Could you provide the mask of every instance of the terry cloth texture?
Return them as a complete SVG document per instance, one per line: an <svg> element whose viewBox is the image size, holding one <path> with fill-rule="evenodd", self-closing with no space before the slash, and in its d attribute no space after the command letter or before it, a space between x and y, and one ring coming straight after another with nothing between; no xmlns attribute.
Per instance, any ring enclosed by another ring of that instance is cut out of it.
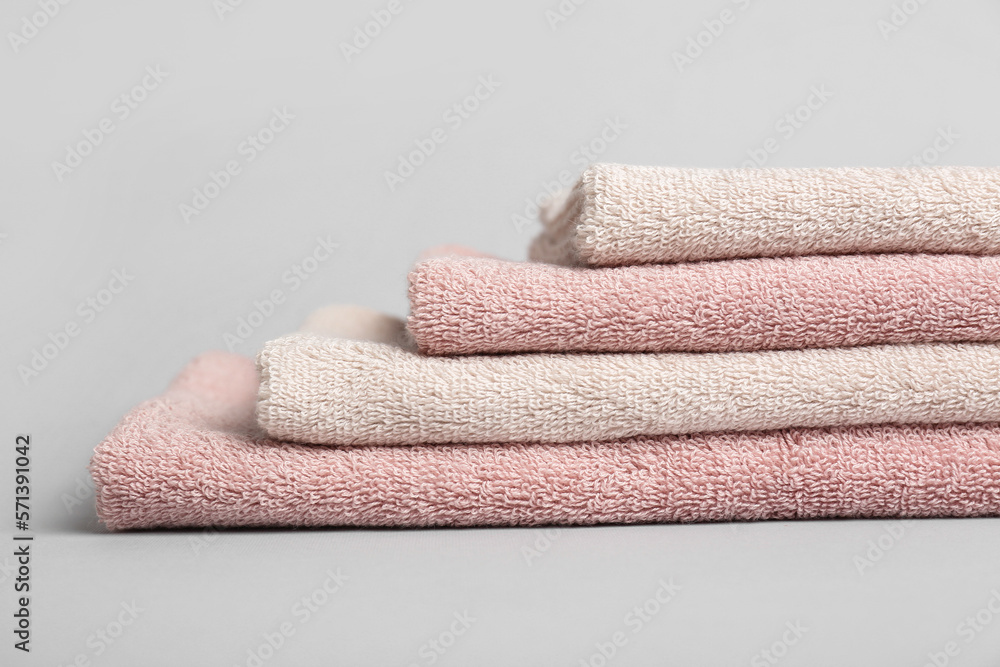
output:
<svg viewBox="0 0 1000 667"><path fill-rule="evenodd" d="M257 357L261 381L257 420L272 438L308 443L340 445L391 445L488 442L567 442L714 431L753 430L891 423L1000 422L1000 344L932 344L754 352L631 354L542 354L450 357L428 357L390 345L296 334L268 342Z"/></svg>
<svg viewBox="0 0 1000 667"><path fill-rule="evenodd" d="M186 368L164 395L134 408L97 449L91 463L99 518L111 529L222 526L501 526L856 517L928 517L1000 515L1000 425L893 426L645 438L574 445L470 445L390 447L314 447L265 440L253 420L256 378L251 360L218 351L201 356Z"/></svg>
<svg viewBox="0 0 1000 667"><path fill-rule="evenodd" d="M410 331L422 351L433 355L526 352L715 352L870 345L890 343L1000 341L1000 258L991 256L878 254L872 255L773 258L591 269L453 256L419 262L409 276Z"/></svg>
<svg viewBox="0 0 1000 667"><path fill-rule="evenodd" d="M531 259L561 264L624 265L738 258L831 254L917 252L981 254L1000 254L1000 168L942 167L899 169L857 168L794 169L689 169L598 164L587 169L567 197L557 197L542 215L543 230L530 247Z"/></svg>

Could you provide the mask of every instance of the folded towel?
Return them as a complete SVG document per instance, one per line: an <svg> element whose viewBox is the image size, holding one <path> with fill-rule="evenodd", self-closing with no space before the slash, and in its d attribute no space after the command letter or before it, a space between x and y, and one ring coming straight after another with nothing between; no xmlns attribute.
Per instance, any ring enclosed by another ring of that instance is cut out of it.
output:
<svg viewBox="0 0 1000 667"><path fill-rule="evenodd" d="M826 257L773 258L678 264L587 269L454 256L421 261L410 274L410 331L422 351L434 355L512 352L712 352L850 346L894 343L1000 341L1000 257L882 254Z"/></svg>
<svg viewBox="0 0 1000 667"><path fill-rule="evenodd" d="M398 318L363 307L337 304L318 309L312 312L299 328L299 332L352 340L362 340L392 344L408 348L414 347L413 342L406 329L405 323Z"/></svg>
<svg viewBox="0 0 1000 667"><path fill-rule="evenodd" d="M258 358L261 383L257 420L272 438L301 442L340 445L397 445L424 443L517 442L567 442L714 431L771 429L891 423L1000 422L1000 344L966 343L720 353L606 354L544 354L450 357L428 357L390 345L297 334L266 343Z"/></svg>
<svg viewBox="0 0 1000 667"><path fill-rule="evenodd" d="M533 242L529 255L535 260L564 264L619 265L755 257L886 252L1000 254L1000 168L940 167L905 169L848 168L808 169L686 169L599 164L588 168L568 196L557 198L542 215L543 231Z"/></svg>
<svg viewBox="0 0 1000 667"><path fill-rule="evenodd" d="M253 420L256 377L251 360L220 352L203 355L181 373L164 395L134 409L96 450L91 465L99 517L110 529L216 526L487 526L867 517L983 516L1000 514L1000 425L895 426L631 439L619 442L572 445L468 445L393 447L313 447L265 440Z"/></svg>

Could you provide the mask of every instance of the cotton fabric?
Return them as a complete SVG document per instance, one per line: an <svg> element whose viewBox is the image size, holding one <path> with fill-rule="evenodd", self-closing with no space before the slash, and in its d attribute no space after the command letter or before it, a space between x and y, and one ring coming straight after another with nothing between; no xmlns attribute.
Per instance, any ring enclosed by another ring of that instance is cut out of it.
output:
<svg viewBox="0 0 1000 667"><path fill-rule="evenodd" d="M973 167L767 169L704 169L597 164L587 169L570 192L554 199L542 215L543 229L533 242L529 254L534 261L601 266L822 254L923 252L930 253L1000 254L1000 169Z"/></svg>
<svg viewBox="0 0 1000 667"><path fill-rule="evenodd" d="M261 379L257 415L261 427L273 438L315 444L348 445L397 445L490 442L568 442L732 430L761 430L891 423L1000 422L1000 344L926 344L761 352L630 354L541 354L453 357L428 357L387 344L296 334L268 342L256 358Z"/></svg>
<svg viewBox="0 0 1000 667"><path fill-rule="evenodd" d="M513 262L455 254L418 262L409 276L409 330L422 352L435 355L530 352L716 352L934 342L1000 341L1000 258L956 255L889 254L752 259L695 263L599 268L571 268L531 262Z"/></svg>
<svg viewBox="0 0 1000 667"><path fill-rule="evenodd" d="M864 517L892 518L1000 515L1000 425L890 426L636 438L606 443L469 445L389 447L317 447L266 440L253 418L257 384L253 361L237 355L213 351L193 361L162 396L137 406L97 448L91 463L99 518L112 530L147 528L325 526L404 527L511 526Z"/></svg>

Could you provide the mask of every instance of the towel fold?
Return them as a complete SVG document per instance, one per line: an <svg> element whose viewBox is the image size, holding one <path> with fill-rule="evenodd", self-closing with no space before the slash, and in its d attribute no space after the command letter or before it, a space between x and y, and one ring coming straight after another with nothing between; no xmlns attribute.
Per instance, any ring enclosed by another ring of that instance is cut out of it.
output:
<svg viewBox="0 0 1000 667"><path fill-rule="evenodd" d="M91 464L99 518L111 529L222 526L494 526L867 517L994 516L1000 514L1000 425L893 426L645 438L574 445L472 445L393 447L312 447L265 440L253 420L256 378L251 360L220 352L203 355L187 367L164 395L134 408L96 450Z"/></svg>
<svg viewBox="0 0 1000 667"><path fill-rule="evenodd" d="M794 169L687 169L598 164L587 169L568 196L557 198L542 216L543 230L533 242L529 254L535 260L563 264L622 265L738 258L833 254L919 252L981 254L1000 254L1000 168L940 167L901 169L857 168Z"/></svg>
<svg viewBox="0 0 1000 667"><path fill-rule="evenodd" d="M389 445L486 442L567 442L714 431L753 430L891 423L1000 422L1000 345L980 343L910 345L730 353L600 354L544 354L454 357L428 357L390 345L296 334L268 342L257 357L261 380L257 420L272 438L308 443L342 445Z"/></svg>
<svg viewBox="0 0 1000 667"><path fill-rule="evenodd" d="M773 258L679 264L588 269L455 256L420 261L409 275L410 331L422 351L433 355L524 352L714 352L932 342L1000 341L1000 257L991 256L878 254L852 256Z"/></svg>

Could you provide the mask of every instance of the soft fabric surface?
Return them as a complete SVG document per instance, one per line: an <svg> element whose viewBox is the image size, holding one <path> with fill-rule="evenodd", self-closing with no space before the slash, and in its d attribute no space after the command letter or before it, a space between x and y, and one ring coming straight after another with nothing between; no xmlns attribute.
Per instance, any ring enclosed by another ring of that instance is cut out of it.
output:
<svg viewBox="0 0 1000 667"><path fill-rule="evenodd" d="M263 439L253 420L256 378L251 360L222 352L206 354L190 364L163 396L136 407L96 450L91 464L99 518L111 529L218 526L481 526L618 523L848 517L984 516L1000 514L1000 425L952 425L936 427L882 427L631 439L616 443L569 445L478 445L336 448L286 444Z"/></svg>
<svg viewBox="0 0 1000 667"><path fill-rule="evenodd" d="M513 352L703 352L851 346L894 343L1000 341L1000 257L882 254L849 256L778 258L588 269L454 256L419 262L409 276L410 330L422 352L436 355Z"/></svg>
<svg viewBox="0 0 1000 667"><path fill-rule="evenodd" d="M1000 254L1000 168L940 167L901 169L853 168L799 169L687 169L598 164L587 169L568 196L557 198L542 216L543 230L533 243L529 255L535 260L564 264L621 265L754 257L893 252Z"/></svg>
<svg viewBox="0 0 1000 667"><path fill-rule="evenodd" d="M933 344L755 352L632 354L544 354L454 357L428 357L387 344L350 341L299 334L268 342L257 357L261 380L257 419L270 436L284 440L333 445L405 445L415 443L484 442L566 442L713 431L752 430L889 423L1000 422L1000 344Z"/></svg>

